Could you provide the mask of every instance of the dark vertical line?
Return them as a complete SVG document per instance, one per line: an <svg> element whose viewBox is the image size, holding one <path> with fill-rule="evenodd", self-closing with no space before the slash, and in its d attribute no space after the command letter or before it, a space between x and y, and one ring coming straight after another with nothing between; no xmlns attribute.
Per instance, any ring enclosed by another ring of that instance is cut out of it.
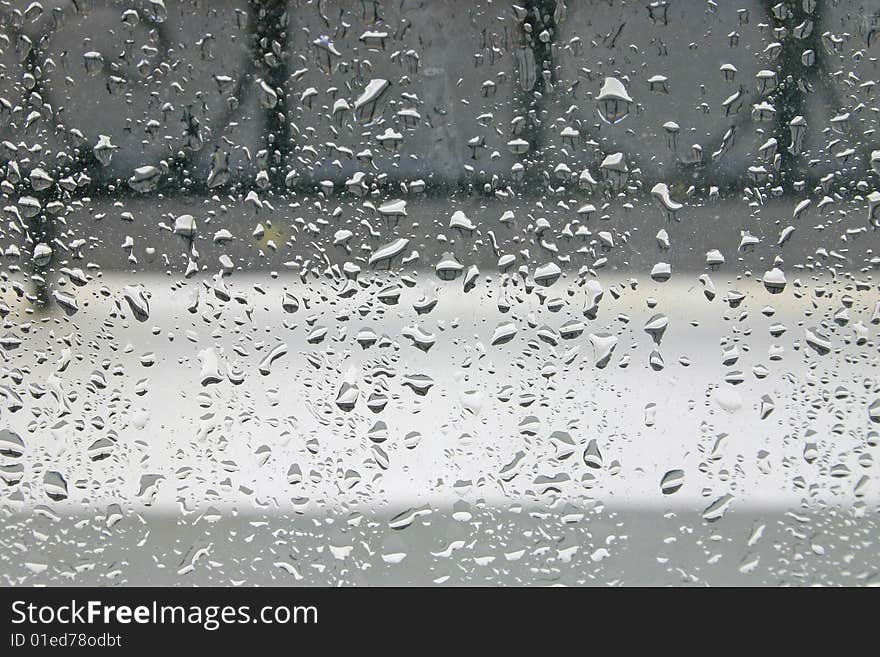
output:
<svg viewBox="0 0 880 657"><path fill-rule="evenodd" d="M519 86L516 102L526 121L521 137L529 143L530 149L526 157L527 161L524 183L524 191L540 191L544 181L539 165L543 157L547 139L545 114L547 110L549 89L543 71L549 71L549 84L555 83L554 45L557 37L555 20L556 0L526 0L523 5L528 14L520 24L521 44L531 49L534 56L535 82L532 90L524 90ZM540 40L540 34L545 30L551 35L547 42ZM529 113L533 113L536 120L531 119Z"/></svg>
<svg viewBox="0 0 880 657"><path fill-rule="evenodd" d="M277 103L275 107L267 109L264 117L265 123L264 144L268 154L270 183L277 189L284 189L284 172L283 165L287 160L290 149L291 132L288 111L288 94L289 70L288 55L290 46L286 0L256 0L254 8L256 12L254 26L254 57L263 72L263 80L277 92ZM273 65L266 62L266 54L274 54L276 59Z"/></svg>
<svg viewBox="0 0 880 657"><path fill-rule="evenodd" d="M26 248L31 252L37 244L44 243L51 246L56 234L54 216L42 210L35 217L28 219L25 223L27 232L31 242L26 244ZM54 261L58 256L54 256L47 265L40 265L34 261L31 254L27 253L28 268L32 276L38 276L43 278L43 283L38 283L31 278L34 285L34 293L36 297L35 307L46 308L51 304L48 275L54 265ZM25 69L34 75L35 85L33 90L43 98L48 100L43 79L35 75L43 56L41 50L42 40L32 43L25 60ZM57 196L57 183L43 192L28 190L27 194L38 199L43 209L48 201ZM28 106L27 91L21 101L23 106ZM20 184L25 185L24 180ZM25 172L21 174L26 177Z"/></svg>
<svg viewBox="0 0 880 657"><path fill-rule="evenodd" d="M789 149L792 143L789 124L798 115L806 117L806 93L800 88L799 83L815 84L823 66L823 55L821 40L823 17L822 3L817 3L812 15L805 13L801 2L784 3L790 13L785 23L788 33L782 41L782 49L778 57L777 75L779 87L770 95L775 109L775 136L778 142L778 152L781 156L781 164L777 181L789 192L791 184L799 179L807 179L810 175L803 163L803 157L792 153ZM795 38L792 29L805 20L811 20L813 24L811 35L804 39ZM777 4L776 0L764 0L765 13L773 25L777 24L772 7ZM813 50L816 60L812 67L805 66L801 59L802 52L809 49Z"/></svg>

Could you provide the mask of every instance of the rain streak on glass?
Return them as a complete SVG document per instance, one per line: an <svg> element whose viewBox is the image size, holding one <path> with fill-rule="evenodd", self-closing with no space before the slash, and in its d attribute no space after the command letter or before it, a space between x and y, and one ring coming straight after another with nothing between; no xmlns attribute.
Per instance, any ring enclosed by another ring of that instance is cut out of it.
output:
<svg viewBox="0 0 880 657"><path fill-rule="evenodd" d="M0 583L12 584L750 584L880 584L880 92L880 8L865 0L534 0L510 1L322 0L0 0L0 318Z"/></svg>

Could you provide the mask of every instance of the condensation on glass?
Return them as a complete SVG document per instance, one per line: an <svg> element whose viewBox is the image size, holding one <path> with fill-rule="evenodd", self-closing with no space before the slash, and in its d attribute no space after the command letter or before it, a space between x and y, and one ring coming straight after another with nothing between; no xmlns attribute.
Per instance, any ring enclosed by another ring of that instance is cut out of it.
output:
<svg viewBox="0 0 880 657"><path fill-rule="evenodd" d="M297 0L2 0L0 4L0 316L0 583L10 584L879 584L880 268L880 9L869 0L567 0Z"/></svg>

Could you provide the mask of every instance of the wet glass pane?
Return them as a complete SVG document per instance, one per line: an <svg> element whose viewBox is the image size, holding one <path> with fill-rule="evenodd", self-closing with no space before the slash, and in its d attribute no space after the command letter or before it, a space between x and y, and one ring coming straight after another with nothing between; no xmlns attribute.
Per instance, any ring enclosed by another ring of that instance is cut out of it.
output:
<svg viewBox="0 0 880 657"><path fill-rule="evenodd" d="M876 460L880 455L880 133L880 8L869 0L519 0L264 0L1 0L0 5L0 317L0 580L1 584L534 585L867 585L880 583L880 492Z"/></svg>

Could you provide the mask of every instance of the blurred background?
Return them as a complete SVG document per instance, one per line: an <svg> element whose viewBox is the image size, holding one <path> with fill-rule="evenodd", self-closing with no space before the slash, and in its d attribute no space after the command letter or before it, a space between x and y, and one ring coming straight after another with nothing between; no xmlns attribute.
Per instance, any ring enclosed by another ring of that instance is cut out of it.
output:
<svg viewBox="0 0 880 657"><path fill-rule="evenodd" d="M1 578L8 584L877 584L878 302L877 102L880 13L873 3L853 1L414 1L0 1L0 158L4 207L0 403Z"/></svg>

